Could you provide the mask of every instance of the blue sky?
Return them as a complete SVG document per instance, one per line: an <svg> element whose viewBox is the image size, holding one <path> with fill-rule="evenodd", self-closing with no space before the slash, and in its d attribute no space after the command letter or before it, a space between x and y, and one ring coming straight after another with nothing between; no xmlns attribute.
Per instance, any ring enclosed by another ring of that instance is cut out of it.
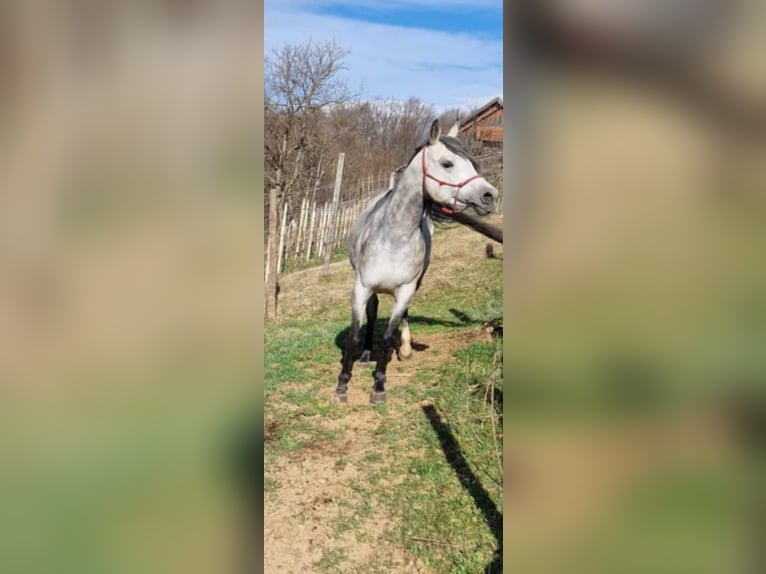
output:
<svg viewBox="0 0 766 574"><path fill-rule="evenodd" d="M483 104L497 96L502 96L502 0L265 0L264 40L266 53L283 44L336 39L339 44L352 50L346 61L349 68L346 74L350 87L361 90L364 99L380 98L402 100L414 96L443 110L455 106L467 108Z"/></svg>

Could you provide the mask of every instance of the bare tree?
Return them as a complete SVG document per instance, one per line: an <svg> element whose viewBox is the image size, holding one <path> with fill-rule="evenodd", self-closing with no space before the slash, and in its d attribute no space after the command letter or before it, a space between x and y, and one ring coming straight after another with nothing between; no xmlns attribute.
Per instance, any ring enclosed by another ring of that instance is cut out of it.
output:
<svg viewBox="0 0 766 574"><path fill-rule="evenodd" d="M416 146L424 142L428 129L436 114L432 105L424 102L414 96L403 102L387 100L379 100L371 103L372 120L375 126L375 145L379 146L389 165L399 166L409 158Z"/></svg>
<svg viewBox="0 0 766 574"><path fill-rule="evenodd" d="M316 43L310 41L303 44L289 44L273 50L265 61L265 175L269 184L277 187L281 198L287 196L298 181L307 162L307 156L317 152L317 131L324 110L350 101L355 97L340 73L348 68L343 61L351 51L338 45L335 41ZM312 171L321 175L322 164L327 162L321 156L312 158Z"/></svg>
<svg viewBox="0 0 766 574"><path fill-rule="evenodd" d="M466 110L458 107L453 107L446 110L440 114L439 118L441 125L451 127L454 123L459 122L470 115Z"/></svg>
<svg viewBox="0 0 766 574"><path fill-rule="evenodd" d="M344 180L351 182L365 179L369 176L383 175L387 178L388 174L408 160L416 146L424 141L428 129L436 114L432 106L413 97L406 101L382 100L352 102L339 106L333 106L323 113L319 122L319 130L323 142L321 151L328 156L331 165L338 152L345 152ZM325 175L332 176L331 170Z"/></svg>

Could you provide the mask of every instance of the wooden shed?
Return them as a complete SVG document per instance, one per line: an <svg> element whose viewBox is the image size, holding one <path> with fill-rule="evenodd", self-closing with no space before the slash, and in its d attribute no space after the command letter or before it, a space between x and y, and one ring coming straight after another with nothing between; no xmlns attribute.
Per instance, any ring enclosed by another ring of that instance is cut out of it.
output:
<svg viewBox="0 0 766 574"><path fill-rule="evenodd" d="M461 137L470 139L485 144L502 144L503 140L503 101L498 96L480 108L469 117L462 122L459 133Z"/></svg>

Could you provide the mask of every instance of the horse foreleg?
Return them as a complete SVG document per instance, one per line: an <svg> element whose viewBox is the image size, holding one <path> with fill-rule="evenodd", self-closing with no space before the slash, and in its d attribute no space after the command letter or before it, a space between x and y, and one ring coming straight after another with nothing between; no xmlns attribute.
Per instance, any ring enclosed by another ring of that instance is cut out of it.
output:
<svg viewBox="0 0 766 574"><path fill-rule="evenodd" d="M386 370L395 346L395 334L398 327L407 310L412 297L416 289L416 285L413 281L413 283L401 286L395 293L395 302L388 325L384 333L382 345L382 352L379 360L376 364L372 394L370 399L372 403L379 403L385 401L385 392Z"/></svg>
<svg viewBox="0 0 766 574"><path fill-rule="evenodd" d="M340 402L346 402L348 382L351 378L354 358L358 345L362 314L368 299L370 298L371 291L365 287L357 279L352 296L352 319L350 331L347 339L343 355L341 372L338 378L338 384L335 391L335 398Z"/></svg>
<svg viewBox="0 0 766 574"><path fill-rule="evenodd" d="M359 359L359 363L368 363L371 359L375 325L377 317L378 305L378 299L377 295L373 293L367 302L366 307L366 325L364 346L363 351Z"/></svg>

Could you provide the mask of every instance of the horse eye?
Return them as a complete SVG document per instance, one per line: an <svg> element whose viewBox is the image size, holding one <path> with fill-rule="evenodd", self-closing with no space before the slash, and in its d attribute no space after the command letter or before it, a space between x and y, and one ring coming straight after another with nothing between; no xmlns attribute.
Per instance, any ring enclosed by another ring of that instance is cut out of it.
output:
<svg viewBox="0 0 766 574"><path fill-rule="evenodd" d="M445 160L441 162L441 165L446 168L450 168L454 165L452 161L448 160Z"/></svg>

